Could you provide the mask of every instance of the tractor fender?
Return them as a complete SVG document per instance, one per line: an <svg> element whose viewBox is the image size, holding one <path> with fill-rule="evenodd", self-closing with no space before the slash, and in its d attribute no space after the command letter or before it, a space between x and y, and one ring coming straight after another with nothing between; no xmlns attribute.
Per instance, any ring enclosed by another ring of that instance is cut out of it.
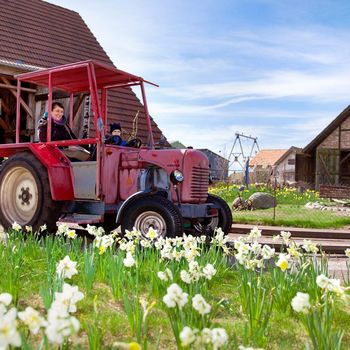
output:
<svg viewBox="0 0 350 350"><path fill-rule="evenodd" d="M69 161L62 153L57 147L52 147L41 144L30 144L30 150L35 156L46 168L48 173L50 189L52 198L54 200L62 201L63 200L73 200L74 198L73 176L71 166Z"/></svg>
<svg viewBox="0 0 350 350"><path fill-rule="evenodd" d="M157 194L163 196L167 199L167 192L161 189L157 189L152 191L150 190L140 191L136 192L130 196L123 202L118 211L116 219L116 224L120 225L121 219L121 218L127 207L138 200L138 199Z"/></svg>

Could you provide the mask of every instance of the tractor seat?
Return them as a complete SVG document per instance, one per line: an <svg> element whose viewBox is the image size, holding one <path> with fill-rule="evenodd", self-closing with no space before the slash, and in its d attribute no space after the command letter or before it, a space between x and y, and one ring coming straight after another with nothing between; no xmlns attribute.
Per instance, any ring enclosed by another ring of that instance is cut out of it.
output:
<svg viewBox="0 0 350 350"><path fill-rule="evenodd" d="M62 149L62 152L69 158L77 159L78 160L82 161L86 161L90 159L91 155L89 151L82 147L77 145L71 145L73 146L69 146L66 148Z"/></svg>

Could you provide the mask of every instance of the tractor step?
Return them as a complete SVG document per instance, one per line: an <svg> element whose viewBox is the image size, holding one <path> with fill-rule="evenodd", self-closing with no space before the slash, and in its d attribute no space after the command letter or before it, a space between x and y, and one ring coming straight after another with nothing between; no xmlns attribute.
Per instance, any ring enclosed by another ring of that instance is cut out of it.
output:
<svg viewBox="0 0 350 350"><path fill-rule="evenodd" d="M75 213L71 213L73 214L64 214L57 222L57 226L61 224L64 224L73 229L85 230L85 227L81 226L82 225L93 224L102 223L104 218L104 216L103 215L81 214Z"/></svg>

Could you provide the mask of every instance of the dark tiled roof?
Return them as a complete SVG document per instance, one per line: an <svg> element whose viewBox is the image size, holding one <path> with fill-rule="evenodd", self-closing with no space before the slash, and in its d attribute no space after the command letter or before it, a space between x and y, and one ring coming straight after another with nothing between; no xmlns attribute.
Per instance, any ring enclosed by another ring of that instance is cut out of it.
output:
<svg viewBox="0 0 350 350"><path fill-rule="evenodd" d="M113 64L111 60L78 13L40 0L0 0L0 60L13 62L45 68L90 59L95 59L104 63ZM122 93L116 92L111 93L114 97L110 99L109 122L119 121L124 124L126 129L131 125L136 111L140 109L139 122L139 136L145 143L147 139L146 123L142 105L131 89L124 89ZM152 126L156 142L160 139L161 132L152 119ZM116 102L120 103L118 108Z"/></svg>

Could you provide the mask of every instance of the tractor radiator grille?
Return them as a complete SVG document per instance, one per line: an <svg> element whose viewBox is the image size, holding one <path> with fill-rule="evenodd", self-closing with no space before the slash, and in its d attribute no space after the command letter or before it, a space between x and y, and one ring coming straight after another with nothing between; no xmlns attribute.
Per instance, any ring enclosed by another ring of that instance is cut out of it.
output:
<svg viewBox="0 0 350 350"><path fill-rule="evenodd" d="M192 178L190 190L191 195L192 199L197 200L204 202L207 200L208 192L209 173L209 169L207 169L199 167L193 167Z"/></svg>

